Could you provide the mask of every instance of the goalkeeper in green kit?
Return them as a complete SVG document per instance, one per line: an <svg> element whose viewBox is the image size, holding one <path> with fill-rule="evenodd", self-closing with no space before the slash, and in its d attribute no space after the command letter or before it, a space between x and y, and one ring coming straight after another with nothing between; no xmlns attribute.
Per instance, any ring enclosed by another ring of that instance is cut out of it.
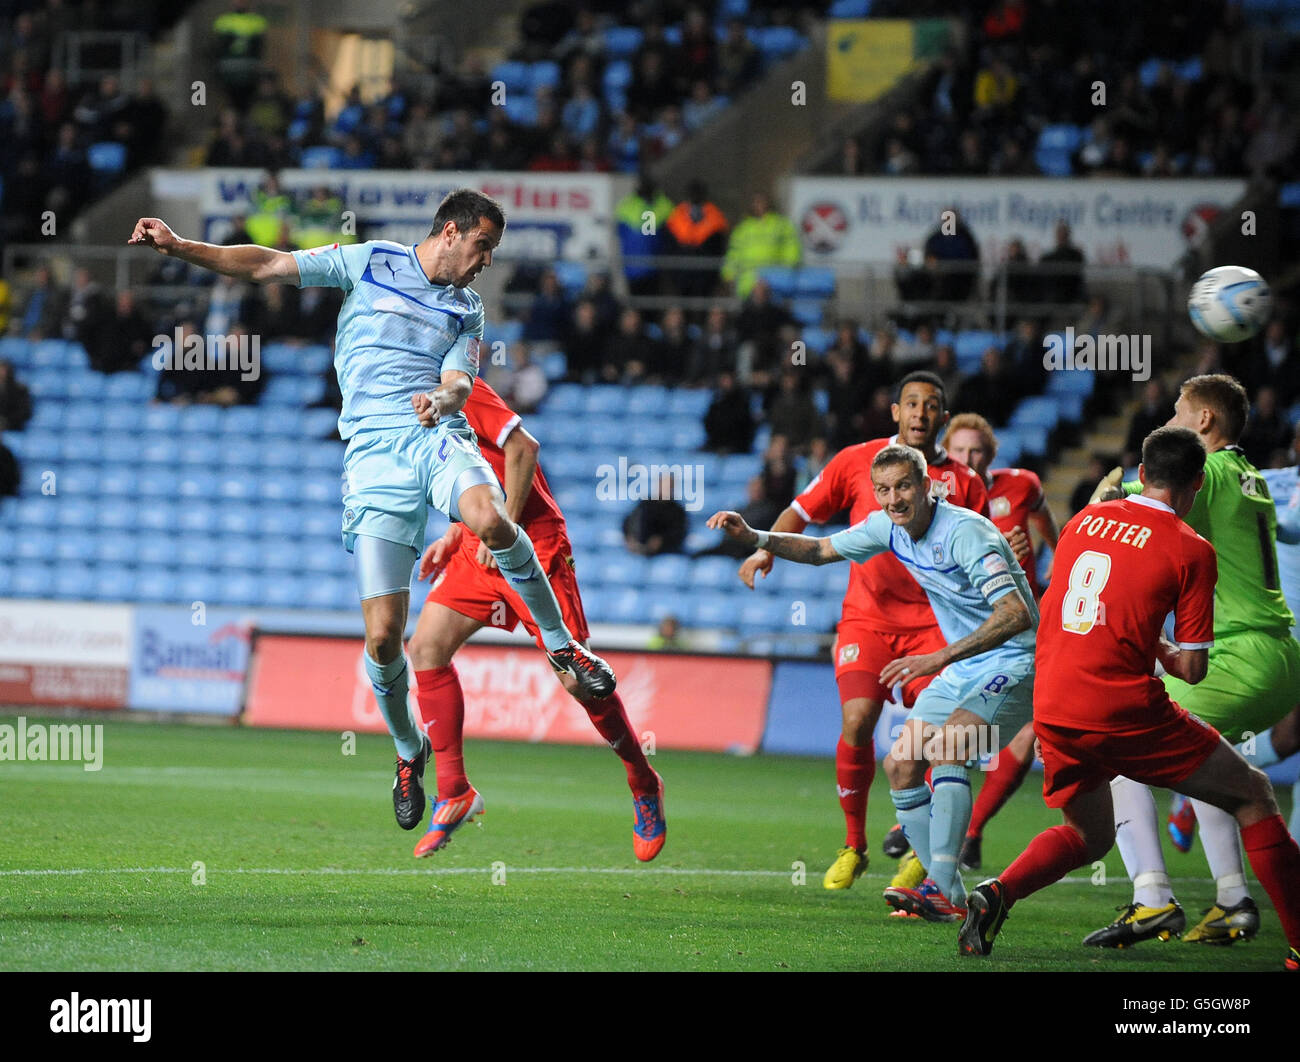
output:
<svg viewBox="0 0 1300 1062"><path fill-rule="evenodd" d="M1206 447L1205 481L1185 521L1214 547L1219 561L1214 603L1214 645L1209 648L1207 676L1195 687L1166 674L1163 679L1168 695L1184 709L1215 727L1229 742L1247 742L1287 715L1300 700L1300 646L1290 633L1295 620L1280 590L1276 554L1276 512L1264 478L1235 445L1245 426L1250 403L1240 383L1227 374L1194 376L1183 385L1169 424L1197 431ZM1160 827L1154 800L1148 787L1119 777L1112 784L1118 847L1134 887L1133 901L1112 924L1086 937L1084 944L1122 948L1152 937L1167 939L1185 928L1186 917L1173 895L1160 844ZM1216 884L1215 902L1183 940L1224 945L1253 936L1259 928L1259 912L1247 889L1237 822L1225 811L1193 800L1207 859ZM1140 483L1124 484L1124 493L1138 493Z"/></svg>

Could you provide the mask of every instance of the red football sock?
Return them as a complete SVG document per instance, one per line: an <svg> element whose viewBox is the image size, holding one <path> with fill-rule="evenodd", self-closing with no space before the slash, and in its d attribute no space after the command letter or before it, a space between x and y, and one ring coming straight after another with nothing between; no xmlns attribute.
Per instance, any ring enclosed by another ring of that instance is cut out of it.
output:
<svg viewBox="0 0 1300 1062"><path fill-rule="evenodd" d="M594 727L624 763L630 788L637 794L657 792L658 781L633 731L620 695L616 692L603 700L591 701L580 700Z"/></svg>
<svg viewBox="0 0 1300 1062"><path fill-rule="evenodd" d="M996 769L986 774L977 799L973 807L971 819L967 832L968 837L981 838L984 826L1002 807L1010 796L1019 788L1032 764L1032 747L1029 756L1024 762L1019 760L1007 749L1003 749L999 755Z"/></svg>
<svg viewBox="0 0 1300 1062"><path fill-rule="evenodd" d="M1085 864L1086 846L1082 837L1070 826L1058 825L1042 832L1033 839L1018 858L999 876L1008 902L1015 902L1059 880L1071 871Z"/></svg>
<svg viewBox="0 0 1300 1062"><path fill-rule="evenodd" d="M1269 896L1276 910L1289 946L1300 949L1300 848L1290 836L1280 814L1263 820L1241 830L1242 843L1252 869Z"/></svg>
<svg viewBox="0 0 1300 1062"><path fill-rule="evenodd" d="M841 736L836 747L836 771L839 800L846 822L846 846L862 851L866 848L865 826L869 790L875 773L876 765L874 743L870 740L862 746L850 746Z"/></svg>
<svg viewBox="0 0 1300 1062"><path fill-rule="evenodd" d="M463 748L464 698L455 665L415 672L418 704L422 727L433 746L439 800L455 797L465 792L469 785L464 769Z"/></svg>

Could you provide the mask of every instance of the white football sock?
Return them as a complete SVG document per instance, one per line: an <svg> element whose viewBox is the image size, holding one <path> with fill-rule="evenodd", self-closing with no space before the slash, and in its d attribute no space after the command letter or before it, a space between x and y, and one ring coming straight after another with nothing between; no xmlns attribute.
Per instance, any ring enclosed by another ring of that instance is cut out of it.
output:
<svg viewBox="0 0 1300 1062"><path fill-rule="evenodd" d="M1201 840L1209 867L1216 883L1216 903L1225 910L1249 896L1246 881L1238 823L1233 816L1218 808L1198 800L1192 801L1199 825Z"/></svg>
<svg viewBox="0 0 1300 1062"><path fill-rule="evenodd" d="M1116 829L1116 841L1127 872L1134 884L1133 903L1157 909L1171 903L1173 896L1160 843L1159 820L1153 795L1146 785L1118 776L1111 783Z"/></svg>

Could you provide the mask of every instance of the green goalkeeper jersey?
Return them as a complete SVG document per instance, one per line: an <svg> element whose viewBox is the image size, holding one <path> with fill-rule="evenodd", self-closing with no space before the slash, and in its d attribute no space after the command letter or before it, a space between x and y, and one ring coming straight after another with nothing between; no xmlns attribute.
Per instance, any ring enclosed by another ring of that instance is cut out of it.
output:
<svg viewBox="0 0 1300 1062"><path fill-rule="evenodd" d="M1289 630L1295 621L1280 589L1276 551L1276 511L1264 478L1237 447L1230 447L1207 454L1204 483L1185 521L1214 546L1219 563L1214 605L1214 630L1216 638L1245 631ZM1140 493L1141 483L1124 483L1125 493Z"/></svg>

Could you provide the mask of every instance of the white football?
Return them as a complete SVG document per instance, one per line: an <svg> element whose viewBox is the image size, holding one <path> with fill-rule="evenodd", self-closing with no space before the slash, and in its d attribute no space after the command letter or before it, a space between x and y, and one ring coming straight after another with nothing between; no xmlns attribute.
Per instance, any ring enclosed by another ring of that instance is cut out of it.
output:
<svg viewBox="0 0 1300 1062"><path fill-rule="evenodd" d="M1188 301L1189 315L1194 326L1202 335L1220 342L1231 343L1243 341L1257 334L1268 320L1271 310L1272 299L1267 282L1257 272L1244 267L1228 265L1212 269L1203 274L1192 287Z"/></svg>

